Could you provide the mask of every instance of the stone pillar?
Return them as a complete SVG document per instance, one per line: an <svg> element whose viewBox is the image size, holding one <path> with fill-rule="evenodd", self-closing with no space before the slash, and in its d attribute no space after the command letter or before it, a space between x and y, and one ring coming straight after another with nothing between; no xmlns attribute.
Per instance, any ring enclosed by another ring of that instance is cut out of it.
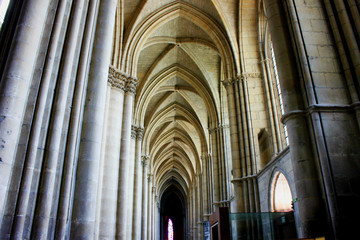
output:
<svg viewBox="0 0 360 240"><path fill-rule="evenodd" d="M105 108L108 72L110 62L116 6L117 1L113 0L104 0L100 2L94 43L91 61L85 106L80 145L75 187L70 239L94 239L97 189L99 178L99 161L101 154L101 147Z"/></svg>
<svg viewBox="0 0 360 240"><path fill-rule="evenodd" d="M148 187L147 193L148 195L147 214L147 224L145 232L146 230L147 232L147 240L152 240L152 233L153 215L153 190L152 186L153 182L153 176L152 174L148 174L148 183L147 181Z"/></svg>
<svg viewBox="0 0 360 240"><path fill-rule="evenodd" d="M72 106L69 130L69 136L67 142L62 178L61 189L59 200L59 204L57 216L57 221L55 229L55 239L63 239L68 237L66 230L69 223L68 219L71 214L71 210L69 211L72 200L73 183L75 167L74 169L78 151L78 147L77 143L79 142L82 117L82 112L83 110L86 90L88 69L90 52L92 47L94 32L94 21L95 21L98 4L97 0L92 0L89 4L89 8L86 23L83 43L80 56L79 69L77 75L77 81Z"/></svg>
<svg viewBox="0 0 360 240"><path fill-rule="evenodd" d="M135 171L134 192L134 199L133 220L133 224L132 239L141 239L141 217L142 213L141 209L142 195L142 183L143 171L141 155L141 148L142 140L144 129L138 127L137 132L136 142L135 161Z"/></svg>
<svg viewBox="0 0 360 240"><path fill-rule="evenodd" d="M202 176L202 204L203 213L205 214L209 214L211 209L209 201L209 187L210 177L208 171L208 158L207 154L202 154L201 158L202 162L202 171L203 169Z"/></svg>
<svg viewBox="0 0 360 240"><path fill-rule="evenodd" d="M155 226L155 233L156 231L155 240L161 239L160 238L161 234L160 229L160 201L159 203L160 199L158 197L156 203L156 209L155 207L156 212L156 216L155 221L156 225Z"/></svg>
<svg viewBox="0 0 360 240"><path fill-rule="evenodd" d="M211 147L212 165L211 165L213 173L212 172L213 182L213 187L212 185L213 193L213 203L215 206L219 205L220 199L220 178L221 176L219 166L219 158L218 153L216 132L216 128L217 127L209 129L209 131Z"/></svg>
<svg viewBox="0 0 360 240"><path fill-rule="evenodd" d="M196 185L197 183L196 190L196 200L197 198L196 204L197 208L196 215L197 236L197 239L201 239L201 230L200 225L202 218L201 220L202 210L201 212L202 208L203 199L201 198L202 184L201 185L202 179L202 174L200 173L196 175Z"/></svg>
<svg viewBox="0 0 360 240"><path fill-rule="evenodd" d="M324 226L323 202L321 200L321 190L319 186L319 180L315 166L315 158L313 154L306 115L304 113L304 103L302 97L300 75L297 68L296 57L292 46L290 28L287 22L284 2L280 0L264 0L265 7L271 33L275 56L278 68L278 72L284 104L285 115L283 119L287 127L289 135L290 150L294 173L296 193L298 195L294 196L297 200L294 204L298 234L299 238L309 238L325 235Z"/></svg>
<svg viewBox="0 0 360 240"><path fill-rule="evenodd" d="M156 217L156 213L157 207L156 209L157 203L156 188L154 185L152 188L152 193L151 191L152 197L152 203L151 207L152 211L151 216L151 229L150 227L151 240L155 240L156 233L155 231L156 221L155 223Z"/></svg>
<svg viewBox="0 0 360 240"><path fill-rule="evenodd" d="M43 161L41 182L37 198L37 205L33 224L32 237L36 239L48 239L49 225L54 227L55 219L51 214L54 204L57 208L57 201L52 200L57 198L53 196L56 194L57 184L60 180L56 178L61 174L62 167L58 170L62 164L59 158L63 150L61 148L64 131L64 126L66 122L66 112L68 105L67 101L72 91L72 86L75 81L75 77L73 71L73 67L77 68L79 51L77 47L80 45L83 37L83 26L81 24L85 18L87 11L88 3L82 0L74 2L72 17L70 22L68 35L63 52L63 61L61 67L61 71L59 75L54 104L52 112L52 120L49 127L49 132L46 146L47 150ZM29 152L27 161L34 161L37 156L37 150L41 127L41 121L38 121L34 124L40 122L35 138L37 139ZM32 174L25 174L26 178L25 181L31 181ZM47 101L47 92L44 100ZM22 190L25 192L31 192L27 190Z"/></svg>
<svg viewBox="0 0 360 240"><path fill-rule="evenodd" d="M118 195L117 223L117 230L116 237L120 239L126 239L127 215L128 196L127 193L129 181L129 172L131 140L131 127L133 107L134 101L134 97L136 90L137 79L127 76L126 91L125 96L124 107L122 133L121 143L120 164L119 182Z"/></svg>
<svg viewBox="0 0 360 240"><path fill-rule="evenodd" d="M0 140L1 144L0 153L0 166L1 170L0 187L0 222L2 222L5 201L8 193L9 183L13 169L19 136L30 87L31 82L41 41L43 29L45 25L49 7L51 1L35 0L29 0L24 3L17 26L9 53L6 66L5 66L0 83Z"/></svg>
<svg viewBox="0 0 360 240"><path fill-rule="evenodd" d="M118 183L120 147L122 128L123 106L124 101L125 81L113 68L110 68L109 81L111 85L109 106L107 123L106 140L105 154L103 172L103 179L101 199L101 205L99 235L100 238L114 239L116 231L116 217L117 205Z"/></svg>
<svg viewBox="0 0 360 240"><path fill-rule="evenodd" d="M148 216L147 217L148 207L148 170L149 156L143 154L142 159L143 172L142 179L142 212L141 217L142 215L141 221L142 225L141 226L141 235L142 233L141 239L143 240L147 240L147 230L148 220L147 222Z"/></svg>
<svg viewBox="0 0 360 240"><path fill-rule="evenodd" d="M129 174L128 181L129 181L128 186L127 193L128 191L127 198L128 202L127 207L127 220L126 235L126 239L132 239L133 219L134 195L134 191L135 169L135 157L136 145L137 141L136 141L138 129L136 126L132 125L131 130L131 142L129 164L129 171L128 169Z"/></svg>
<svg viewBox="0 0 360 240"><path fill-rule="evenodd" d="M326 207L329 222L335 239L350 239L357 234L357 225L353 219L360 214L360 208L354 206L358 204L360 197L360 188L356 186L360 181L360 167L358 163L360 156L359 105L360 89L359 85L360 69L360 57L359 44L356 40L360 19L358 10L355 6L355 1L346 1L342 0L328 1L324 4L322 0L317 0L311 5L287 0L284 4L289 15L288 20L296 47L297 59L300 66L300 72L303 96L305 105L304 113L309 115L308 119L310 123L308 127L309 131L313 133L312 137L316 158L319 169L318 178L322 185L324 202L322 206ZM283 119L291 118L292 112ZM309 27L308 22L317 22ZM330 231L326 231L330 238ZM353 90L357 90L355 96Z"/></svg>
<svg viewBox="0 0 360 240"><path fill-rule="evenodd" d="M230 131L230 135L232 154L232 182L234 185L234 195L235 197L233 202L232 200L231 211L234 212L245 212L244 193L242 183L238 181L242 176L241 159L242 159L240 151L240 144L241 144L239 135L240 117L240 113L236 110L238 109L237 102L235 98L235 81L232 79L225 79L223 83L227 91L228 107L229 115Z"/></svg>

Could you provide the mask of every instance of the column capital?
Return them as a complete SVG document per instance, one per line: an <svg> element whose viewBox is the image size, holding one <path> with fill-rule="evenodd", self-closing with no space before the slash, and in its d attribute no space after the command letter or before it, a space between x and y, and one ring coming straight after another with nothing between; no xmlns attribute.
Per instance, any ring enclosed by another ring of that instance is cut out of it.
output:
<svg viewBox="0 0 360 240"><path fill-rule="evenodd" d="M236 80L236 78L229 78L225 79L221 81L225 87L226 88L234 84Z"/></svg>
<svg viewBox="0 0 360 240"><path fill-rule="evenodd" d="M123 90L121 91L127 92L134 95L136 94L136 88L138 84L138 79L135 77L131 76L128 74L121 71L115 67L110 65L109 70L108 81L111 85L111 87L117 88Z"/></svg>
<svg viewBox="0 0 360 240"><path fill-rule="evenodd" d="M124 91L126 90L125 85L126 87L127 75L121 72L114 67L112 66L110 66L109 69L108 82L110 83L111 87L120 89L120 90Z"/></svg>
<svg viewBox="0 0 360 240"><path fill-rule="evenodd" d="M211 158L211 153L203 153L201 156L201 157L203 160L207 160L207 159Z"/></svg>
<svg viewBox="0 0 360 240"><path fill-rule="evenodd" d="M245 72L241 73L241 74L237 76L239 82L240 81L245 81L250 78L261 78L261 76L262 76L260 72Z"/></svg>
<svg viewBox="0 0 360 240"><path fill-rule="evenodd" d="M137 139L138 141L142 141L143 138L144 128L138 127L137 130Z"/></svg>
<svg viewBox="0 0 360 240"><path fill-rule="evenodd" d="M138 79L135 77L129 76L127 77L126 86L126 92L127 92L134 95L136 94L136 88L138 84Z"/></svg>
<svg viewBox="0 0 360 240"><path fill-rule="evenodd" d="M273 59L267 58L264 59L259 62L261 63L265 62L263 63L269 63L270 62L271 64L272 60Z"/></svg>
<svg viewBox="0 0 360 240"><path fill-rule="evenodd" d="M215 133L213 132L217 132L229 127L229 125L225 124L219 124L219 125L212 128L208 128L210 134Z"/></svg>
<svg viewBox="0 0 360 240"><path fill-rule="evenodd" d="M148 174L147 178L149 183L152 183L153 177L153 175L152 174Z"/></svg>
<svg viewBox="0 0 360 240"><path fill-rule="evenodd" d="M135 140L137 136L137 127L133 125L131 127L131 139L134 139Z"/></svg>
<svg viewBox="0 0 360 240"><path fill-rule="evenodd" d="M213 134L215 131L216 133L217 127L211 127L213 128L208 128L209 134Z"/></svg>
<svg viewBox="0 0 360 240"><path fill-rule="evenodd" d="M143 155L141 156L142 160L142 164L145 168L148 164L150 156L148 155Z"/></svg>

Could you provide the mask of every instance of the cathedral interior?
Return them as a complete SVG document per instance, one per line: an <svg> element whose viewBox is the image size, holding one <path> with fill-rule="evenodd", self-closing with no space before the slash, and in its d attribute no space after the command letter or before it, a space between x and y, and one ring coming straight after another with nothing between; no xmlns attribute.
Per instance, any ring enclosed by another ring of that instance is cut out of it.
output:
<svg viewBox="0 0 360 240"><path fill-rule="evenodd" d="M0 0L0 239L102 239L133 240L298 239L359 239L360 210L360 0L22 0L18 1Z"/></svg>

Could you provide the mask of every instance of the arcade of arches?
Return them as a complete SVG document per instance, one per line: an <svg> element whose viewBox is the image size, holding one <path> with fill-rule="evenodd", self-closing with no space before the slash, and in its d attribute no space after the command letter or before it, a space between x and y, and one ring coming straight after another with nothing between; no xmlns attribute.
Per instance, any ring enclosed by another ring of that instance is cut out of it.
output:
<svg viewBox="0 0 360 240"><path fill-rule="evenodd" d="M218 207L228 207L230 213L255 213L277 211L294 211L297 238L355 239L358 234L355 220L360 214L360 100L360 4L358 0L79 0L28 0L11 1L1 28L0 47L0 239L140 239L145 240L168 239L167 227L171 221L174 239L204 239L204 224ZM231 233L235 240L237 227Z"/></svg>

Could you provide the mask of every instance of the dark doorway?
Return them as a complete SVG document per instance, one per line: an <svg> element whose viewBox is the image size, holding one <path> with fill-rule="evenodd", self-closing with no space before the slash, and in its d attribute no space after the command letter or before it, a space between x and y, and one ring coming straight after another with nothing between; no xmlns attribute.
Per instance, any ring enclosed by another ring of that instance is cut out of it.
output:
<svg viewBox="0 0 360 240"><path fill-rule="evenodd" d="M181 191L174 185L171 185L164 193L161 199L160 225L161 236L161 240L168 240L168 227L169 219L171 219L173 226L173 232L174 240L185 240L185 198Z"/></svg>

